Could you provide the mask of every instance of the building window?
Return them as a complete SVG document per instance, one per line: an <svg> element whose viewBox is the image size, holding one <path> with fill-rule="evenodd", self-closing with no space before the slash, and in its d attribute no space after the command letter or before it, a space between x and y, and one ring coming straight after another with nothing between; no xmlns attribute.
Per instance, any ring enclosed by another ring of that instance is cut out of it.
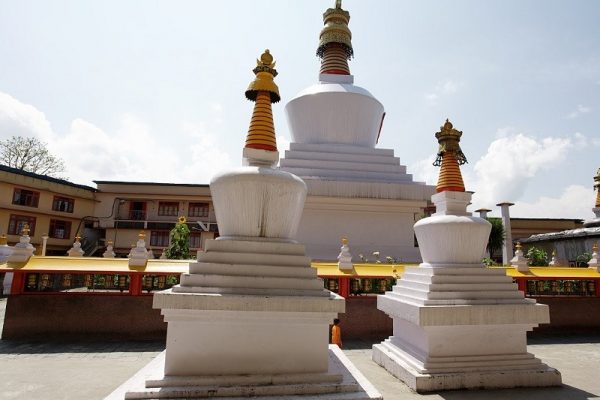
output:
<svg viewBox="0 0 600 400"><path fill-rule="evenodd" d="M201 233L197 232L192 232L189 237L189 247L192 248L197 249L201 248L202 241L201 240Z"/></svg>
<svg viewBox="0 0 600 400"><path fill-rule="evenodd" d="M52 209L55 211L65 212L69 213L73 213L74 203L74 199L65 197L55 196L54 197Z"/></svg>
<svg viewBox="0 0 600 400"><path fill-rule="evenodd" d="M36 218L34 217L18 215L11 214L10 216L8 230L8 234L13 235L21 235L23 229L26 224L28 224L30 230L29 235L32 236L34 235L35 229Z"/></svg>
<svg viewBox="0 0 600 400"><path fill-rule="evenodd" d="M14 191L12 204L33 207L38 207L39 197L39 192L29 191L31 190L20 189L16 188Z"/></svg>
<svg viewBox="0 0 600 400"><path fill-rule="evenodd" d="M70 221L56 220L52 219L50 220L49 237L52 238L63 239L67 239L70 237L71 223Z"/></svg>
<svg viewBox="0 0 600 400"><path fill-rule="evenodd" d="M136 201L132 201L130 204L129 215L129 219L132 220L145 220L146 218L146 202Z"/></svg>
<svg viewBox="0 0 600 400"><path fill-rule="evenodd" d="M207 203L189 203L188 216L193 217L208 217L209 211L209 204Z"/></svg>
<svg viewBox="0 0 600 400"><path fill-rule="evenodd" d="M177 216L179 211L179 203L177 202L159 202L158 213L159 216Z"/></svg>
<svg viewBox="0 0 600 400"><path fill-rule="evenodd" d="M151 246L160 247L164 248L169 246L169 231L153 231L155 230L151 231L150 240L150 244Z"/></svg>

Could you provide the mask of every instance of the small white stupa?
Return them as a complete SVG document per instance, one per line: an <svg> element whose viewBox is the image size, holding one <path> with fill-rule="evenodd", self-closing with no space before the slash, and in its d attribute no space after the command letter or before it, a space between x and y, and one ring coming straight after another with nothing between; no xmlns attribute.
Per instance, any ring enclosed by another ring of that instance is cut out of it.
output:
<svg viewBox="0 0 600 400"><path fill-rule="evenodd" d="M515 253L514 257L510 260L511 266L515 268L518 272L528 272L529 270L528 259L524 257L521 243L517 241Z"/></svg>
<svg viewBox="0 0 600 400"><path fill-rule="evenodd" d="M128 255L129 261L129 266L137 267L146 266L149 256L146 247L145 238L145 234L142 230L138 235L138 239L136 245L133 247Z"/></svg>
<svg viewBox="0 0 600 400"><path fill-rule="evenodd" d="M75 243L74 241L72 248L68 249L67 255L70 257L82 257L84 256L84 252L81 248L81 244L80 240L81 238L78 234L75 238Z"/></svg>
<svg viewBox="0 0 600 400"><path fill-rule="evenodd" d="M483 266L482 261L491 228L490 222L472 215L465 210L471 199L471 193L465 191L459 165L467 161L458 144L462 134L447 121L436 135L440 145L436 165L442 165L436 193L432 198L437 210L433 216L419 220L414 226L423 261L418 267L407 268L392 291L378 297L378 308L393 317L393 336L381 343L373 346L373 359L414 390L422 392L459 389L524 387L531 386L553 386L562 384L560 372L544 364L527 351L526 332L541 323L549 323L549 307L525 298L503 269L490 269Z"/></svg>
<svg viewBox="0 0 600 400"><path fill-rule="evenodd" d="M113 249L113 242L109 240L107 243L106 249L102 256L105 258L114 258L116 255Z"/></svg>
<svg viewBox="0 0 600 400"><path fill-rule="evenodd" d="M0 235L0 264L3 264L7 262L10 256L13 252L13 248L7 244L7 238L5 234Z"/></svg>
<svg viewBox="0 0 600 400"><path fill-rule="evenodd" d="M190 264L189 273L182 274L180 285L154 295L154 307L161 309L168 326L166 350L124 386L111 394L110 399L123 397L141 399L170 398L202 398L211 397L269 399L297 398L324 399L363 399L382 398L379 394L355 369L337 346L328 347L329 326L339 313L344 311L344 299L324 289L322 280L318 278L303 245L294 241L306 194L306 184L295 175L272 168L278 159L271 104L280 100L278 90L273 80L277 74L272 56L267 49L260 58L254 71L256 77L246 92L246 98L256 102L243 154L245 166L218 175L211 180L210 187L221 237L206 242L204 252L199 252L196 263Z"/></svg>
<svg viewBox="0 0 600 400"><path fill-rule="evenodd" d="M338 253L340 236L347 234L352 238L352 248L356 253L369 254L376 251L411 262L420 261L419 250L415 247L413 226L416 216L422 215L435 188L413 180L392 149L376 148L385 115L384 106L367 90L354 84L354 77L350 72L348 61L354 54L349 26L350 15L337 0L334 8L327 9L323 15L325 25L320 33L317 55L321 60L319 82L303 90L287 103L285 110L292 139L290 148L280 162L280 169L298 175L307 183L308 194L298 232L298 240L306 244L308 255L316 259L334 259Z"/></svg>
<svg viewBox="0 0 600 400"><path fill-rule="evenodd" d="M595 243L592 247L592 255L591 259L588 261L588 268L596 269L599 273L600 271L600 261L598 250L598 245L599 244Z"/></svg>
<svg viewBox="0 0 600 400"><path fill-rule="evenodd" d="M342 240L342 245L340 249L340 252L337 258L338 260L338 268L343 271L352 271L353 269L352 256L348 244L348 240L345 236Z"/></svg>
<svg viewBox="0 0 600 400"><path fill-rule="evenodd" d="M7 260L10 262L28 262L29 258L33 256L35 251L35 247L30 243L31 239L29 235L30 231L30 228L28 224L25 224L22 229L21 235L18 243L13 246L13 251Z"/></svg>

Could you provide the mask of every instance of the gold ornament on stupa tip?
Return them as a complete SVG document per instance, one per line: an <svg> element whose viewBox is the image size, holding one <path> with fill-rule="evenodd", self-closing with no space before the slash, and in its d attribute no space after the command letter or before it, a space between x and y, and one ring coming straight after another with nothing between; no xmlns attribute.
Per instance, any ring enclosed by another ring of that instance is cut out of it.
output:
<svg viewBox="0 0 600 400"><path fill-rule="evenodd" d="M268 49L267 48L257 61L256 59L257 65L253 70L256 76L256 77L250 84L245 93L246 98L252 101L257 101L257 96L259 92L264 91L269 93L271 103L275 103L280 101L279 90L273 79L278 74L275 68L276 63L273 58Z"/></svg>
<svg viewBox="0 0 600 400"><path fill-rule="evenodd" d="M267 48L257 61L257 65L253 70L256 77L250 84L245 94L246 98L255 102L254 108L245 144L245 148L247 148L270 151L277 151L276 138L272 112L271 103L277 103L280 99L279 91L277 86L274 82L274 78L277 74L273 57Z"/></svg>
<svg viewBox="0 0 600 400"><path fill-rule="evenodd" d="M594 178L594 190L595 188L597 192L596 196L595 207L600 207L600 168L599 168L595 177Z"/></svg>
<svg viewBox="0 0 600 400"><path fill-rule="evenodd" d="M354 56L351 40L352 36L348 25L350 18L349 12L341 8L341 0L336 0L335 7L327 9L323 15L324 27L320 32L319 41L319 45L316 51L316 55L321 59L321 74L344 74L349 75L350 73L347 61Z"/></svg>
<svg viewBox="0 0 600 400"><path fill-rule="evenodd" d="M347 245L349 241L348 242L348 238L344 236L345 237L342 237L341 241L343 245Z"/></svg>
<svg viewBox="0 0 600 400"><path fill-rule="evenodd" d="M144 230L141 230L138 235L138 238L141 239L145 239L146 235Z"/></svg>
<svg viewBox="0 0 600 400"><path fill-rule="evenodd" d="M29 224L25 223L23 227L21 233L24 236L28 236L30 232L30 228Z"/></svg>
<svg viewBox="0 0 600 400"><path fill-rule="evenodd" d="M437 192L450 191L464 192L465 190L461 172L459 166L468 162L461 149L459 143L463 132L456 130L447 118L445 123L435 135L438 140L439 146L437 157L433 164L435 166L441 166L440 172L436 189Z"/></svg>

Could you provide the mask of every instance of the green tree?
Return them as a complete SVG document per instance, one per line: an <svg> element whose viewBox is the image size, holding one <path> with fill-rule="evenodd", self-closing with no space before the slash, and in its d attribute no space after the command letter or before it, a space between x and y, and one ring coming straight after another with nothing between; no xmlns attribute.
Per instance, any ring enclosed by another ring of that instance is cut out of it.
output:
<svg viewBox="0 0 600 400"><path fill-rule="evenodd" d="M503 224L501 218L487 218L487 220L492 226L489 237L487 245L487 249L491 258L498 251L502 249L505 239L505 232Z"/></svg>
<svg viewBox="0 0 600 400"><path fill-rule="evenodd" d="M528 249L525 257L528 259L528 266L548 266L548 256L547 252L541 249L534 247Z"/></svg>
<svg viewBox="0 0 600 400"><path fill-rule="evenodd" d="M0 141L0 163L24 171L65 179L62 175L65 171L65 166L63 160L51 154L47 148L47 144L33 137L29 138L18 136L13 136L9 139Z"/></svg>
<svg viewBox="0 0 600 400"><path fill-rule="evenodd" d="M170 245L166 252L167 259L190 259L189 246L190 231L184 216L179 217L178 221L174 228L170 232Z"/></svg>

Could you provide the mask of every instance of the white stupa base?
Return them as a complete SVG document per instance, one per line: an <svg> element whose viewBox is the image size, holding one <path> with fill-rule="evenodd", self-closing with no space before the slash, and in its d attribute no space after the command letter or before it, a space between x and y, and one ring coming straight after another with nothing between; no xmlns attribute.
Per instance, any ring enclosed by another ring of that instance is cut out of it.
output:
<svg viewBox="0 0 600 400"><path fill-rule="evenodd" d="M322 373L288 374L211 375L197 376L165 376L163 372L165 365L165 351L159 355L131 378L108 396L104 400L141 399L174 399L205 398L236 399L248 397L267 400L278 399L291 400L303 397L318 400L353 400L382 399L381 395L351 363L337 346L330 344L328 354L328 370Z"/></svg>
<svg viewBox="0 0 600 400"><path fill-rule="evenodd" d="M561 385L561 377L560 372L542 363L531 354L515 355L508 354L495 356L479 357L450 357L438 359L438 363L446 366L447 370L442 372L424 372L425 368L422 362L393 344L389 339L373 347L373 360L412 389L420 393L446 390L469 389L483 389L525 387L538 387L557 386Z"/></svg>

